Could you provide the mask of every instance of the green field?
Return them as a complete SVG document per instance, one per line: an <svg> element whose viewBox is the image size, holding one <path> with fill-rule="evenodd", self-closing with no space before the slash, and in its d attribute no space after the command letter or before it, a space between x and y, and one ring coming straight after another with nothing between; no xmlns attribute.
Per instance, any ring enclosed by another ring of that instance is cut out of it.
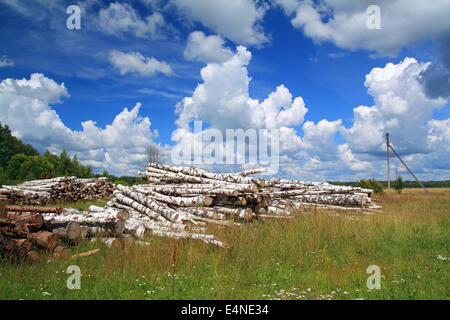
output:
<svg viewBox="0 0 450 320"><path fill-rule="evenodd" d="M367 215L323 211L299 213L294 219L282 219L260 220L242 227L215 229L218 238L231 246L230 250L216 248L197 241L179 241L153 237L148 239L150 246L134 246L126 251L113 250L97 243L84 243L72 249L74 253L100 248L99 252L93 256L66 260L52 260L45 255L37 263L22 262L18 264L3 260L0 265L0 299L315 299L448 299L450 295L449 285L450 265L450 189L432 189L433 195L428 197L420 189L406 189L403 194L380 197L383 213ZM81 290L69 290L66 286L67 275L65 271L70 264L79 265L81 272ZM378 265L381 270L381 289L368 290L366 283L368 276L366 270L369 265ZM78 208L83 208L89 203L77 203Z"/></svg>

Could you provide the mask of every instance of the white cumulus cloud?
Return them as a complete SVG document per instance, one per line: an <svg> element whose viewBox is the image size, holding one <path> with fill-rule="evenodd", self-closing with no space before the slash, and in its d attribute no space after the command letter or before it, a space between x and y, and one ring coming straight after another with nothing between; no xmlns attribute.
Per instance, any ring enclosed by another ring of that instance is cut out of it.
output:
<svg viewBox="0 0 450 320"><path fill-rule="evenodd" d="M235 54L225 61L220 63L210 63L201 70L201 75L203 82L198 85L191 97L185 97L182 102L177 105L177 112L179 116L175 123L180 127L187 128L192 120L201 120L209 123L216 128L223 130L229 128L268 128L268 129L285 127L301 124L307 111L303 100L300 96L292 100L292 95L287 88L281 85L262 102L250 97L248 87L250 80L246 67L251 59L251 53L244 46L238 46Z"/></svg>
<svg viewBox="0 0 450 320"><path fill-rule="evenodd" d="M139 38L146 38L155 39L164 38L167 32L171 27L167 24L163 16L159 12L155 12L144 18L141 17L139 13L128 4L126 3L113 2L106 8L102 8L99 12L99 25L102 31L106 33L116 35L127 34L131 34Z"/></svg>
<svg viewBox="0 0 450 320"><path fill-rule="evenodd" d="M427 68L429 63L422 63L413 58L406 58L398 64L388 63L384 68L373 68L367 76L364 85L368 88L368 93L374 98L375 106L360 106L354 109L354 122L352 127L342 132L346 137L350 147L354 152L363 153L383 153L385 149L384 145L385 133L389 132L395 139L393 143L403 154L428 152L430 148L427 138L427 122L432 120L433 111L446 105L446 100L442 98L431 99L426 95L418 79L421 72Z"/></svg>
<svg viewBox="0 0 450 320"><path fill-rule="evenodd" d="M5 79L0 84L0 122L10 126L14 135L28 143L30 143L42 152L48 149L52 152L59 152L64 148L71 154L77 154L78 159L84 164L91 165L98 170L106 169L115 174L128 174L133 175L146 163L146 148L155 143L151 140L158 135L157 130L151 130L151 123L149 117L139 117L140 102L136 104L131 110L124 108L114 119L112 123L107 125L103 128L98 127L95 121L89 120L81 123L82 131L74 131L66 126L51 105L56 103L60 103L62 98L70 96L63 82L59 84L41 74L32 74L29 79Z"/></svg>
<svg viewBox="0 0 450 320"><path fill-rule="evenodd" d="M226 60L232 56L232 53L230 49L224 47L224 40L219 36L212 35L206 36L202 31L196 31L189 34L186 48L184 52L184 55L187 60L194 60L206 63L215 62L222 62Z"/></svg>
<svg viewBox="0 0 450 320"><path fill-rule="evenodd" d="M265 14L266 8L258 4L252 0L217 0L213 1L207 0L171 0L171 3L177 7L180 13L184 15L190 20L199 22L205 27L226 38L239 44L252 45L261 45L268 41L268 37L264 33L260 24Z"/></svg>
<svg viewBox="0 0 450 320"><path fill-rule="evenodd" d="M447 0L424 1L420 0L385 0L375 1L329 0L314 1L310 0L273 0L275 4L280 5L291 18L291 23L294 27L302 30L304 34L317 42L329 41L339 47L352 50L363 49L375 51L383 55L394 55L403 47L418 42L439 37L450 29L450 6ZM368 5L377 5L380 9L381 29L369 29L366 22L370 18L367 12Z"/></svg>
<svg viewBox="0 0 450 320"><path fill-rule="evenodd" d="M144 57L141 53L137 52L133 52L127 53L115 50L110 52L109 58L109 62L116 68L120 70L121 75L129 73L136 73L142 76L152 76L158 73L161 73L169 76L174 74L174 73L170 65L163 61L159 61L152 57Z"/></svg>

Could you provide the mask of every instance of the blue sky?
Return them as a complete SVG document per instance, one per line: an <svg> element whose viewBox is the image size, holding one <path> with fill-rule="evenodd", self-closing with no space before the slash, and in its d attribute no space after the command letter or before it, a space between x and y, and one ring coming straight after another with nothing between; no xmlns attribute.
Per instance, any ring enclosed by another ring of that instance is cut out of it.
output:
<svg viewBox="0 0 450 320"><path fill-rule="evenodd" d="M201 114L209 114L215 99L221 99L225 115L233 100L214 84L221 76L236 84L246 73L251 80L247 86L230 85L234 92L249 91L241 97L262 102L282 84L295 100L301 96L308 111L289 123L277 122L276 128L295 129L282 143L280 176L320 180L331 179L353 180L363 177L385 177L382 153L382 134L389 127L397 147L424 179L450 179L448 81L448 44L450 24L442 19L450 13L450 2L438 1L429 7L420 1L408 1L409 9L402 13L405 1L312 1L288 0L258 1L246 0L224 1L189 0L75 1L81 8L81 30L67 30L65 9L74 2L39 0L30 5L27 1L0 0L0 111L0 121L11 126L15 134L43 151L47 149L58 153L63 147L97 171L105 169L117 174L132 174L145 163L145 147L150 144L158 145L168 156L172 147L187 141L171 139L174 132L195 119L204 121L212 127L222 128L222 123ZM381 10L381 30L369 30L365 24L368 4L378 4ZM244 46L251 55L251 60L232 71L226 61L238 57L237 46ZM141 104L137 113L114 125L113 121L127 108L129 112L137 103ZM203 35L191 46L197 57L188 57L186 53L193 32ZM264 111L264 125L249 117L253 127L270 127L269 111ZM212 80L202 79L200 71L210 66L217 73ZM353 110L360 106L370 107L373 118L356 119L364 109ZM205 101L193 92L200 84L207 86ZM364 83L375 67L385 75ZM222 120L231 128L238 128L231 113ZM83 129L82 122L94 121L95 133ZM188 107L183 101L183 97L193 97L195 107ZM278 111L295 107L283 104L270 106ZM181 115L175 111L176 104L187 120L175 122ZM43 74L35 79L39 88L32 84L31 74ZM414 85L422 92L420 97L413 96ZM216 45L201 49L208 39ZM121 141L114 141L128 132L129 136ZM19 100L26 104L18 109L15 105ZM23 86L30 87L26 94L20 90ZM246 115L248 105L244 103L241 107ZM347 23L354 20L354 27L348 29ZM400 16L407 17L406 22L397 21ZM151 66L150 59L155 59L157 67ZM19 79L26 79L26 83L19 84ZM147 117L151 125L142 122ZM32 109L33 100L39 105ZM54 128L44 121L52 121ZM392 62L393 68L385 67Z"/></svg>

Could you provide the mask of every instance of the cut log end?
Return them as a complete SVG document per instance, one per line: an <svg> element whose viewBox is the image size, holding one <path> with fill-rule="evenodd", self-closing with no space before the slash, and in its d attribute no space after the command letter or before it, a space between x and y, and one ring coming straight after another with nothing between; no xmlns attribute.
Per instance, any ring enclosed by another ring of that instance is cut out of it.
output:
<svg viewBox="0 0 450 320"><path fill-rule="evenodd" d="M27 259L32 262L34 262L38 260L39 256L39 255L36 251L32 250L30 251L26 254Z"/></svg>
<svg viewBox="0 0 450 320"><path fill-rule="evenodd" d="M30 233L27 238L37 245L44 248L51 249L51 250L55 248L58 244L58 237L53 233L46 231L41 231L34 233Z"/></svg>
<svg viewBox="0 0 450 320"><path fill-rule="evenodd" d="M64 247L65 246L56 246L53 252L53 257L56 259L65 259L69 257L70 255L70 251L69 249Z"/></svg>

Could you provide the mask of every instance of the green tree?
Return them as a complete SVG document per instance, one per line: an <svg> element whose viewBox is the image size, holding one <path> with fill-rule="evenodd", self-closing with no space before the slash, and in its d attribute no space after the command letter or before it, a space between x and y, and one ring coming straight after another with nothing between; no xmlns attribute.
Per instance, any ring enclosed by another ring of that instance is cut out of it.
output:
<svg viewBox="0 0 450 320"><path fill-rule="evenodd" d="M28 156L39 155L38 151L28 144L25 145L24 143L12 135L9 126L5 125L4 127L0 122L0 166L6 168L11 158L16 154L21 153Z"/></svg>
<svg viewBox="0 0 450 320"><path fill-rule="evenodd" d="M44 154L43 157L52 164L54 169L53 174L53 176L58 176L57 171L60 166L61 168L60 159L57 155L51 153L47 150Z"/></svg>
<svg viewBox="0 0 450 320"><path fill-rule="evenodd" d="M358 187L369 189L371 189L375 192L373 193L382 194L385 192L381 183L374 179L370 179L366 180L365 179L361 179L356 185Z"/></svg>
<svg viewBox="0 0 450 320"><path fill-rule="evenodd" d="M397 193L401 194L403 187L404 189L404 184L402 179L401 176L398 176L396 180L395 180L393 185L395 190L396 190Z"/></svg>
<svg viewBox="0 0 450 320"><path fill-rule="evenodd" d="M7 179L5 174L4 171L3 167L0 167L0 185L5 184L7 183Z"/></svg>
<svg viewBox="0 0 450 320"><path fill-rule="evenodd" d="M48 178L52 176L54 171L54 168L51 162L44 157L40 156L31 156L24 161L20 167L19 171L18 178L22 180L28 180Z"/></svg>
<svg viewBox="0 0 450 320"><path fill-rule="evenodd" d="M69 173L71 170L72 165L71 160L67 153L65 149L63 149L61 153L60 152L58 167L57 165L56 171L56 175L59 176L65 176L70 175Z"/></svg>
<svg viewBox="0 0 450 320"><path fill-rule="evenodd" d="M21 153L20 153L11 157L11 158L8 163L5 173L6 178L10 180L14 180L19 178L19 173L21 165L29 158L25 155Z"/></svg>

